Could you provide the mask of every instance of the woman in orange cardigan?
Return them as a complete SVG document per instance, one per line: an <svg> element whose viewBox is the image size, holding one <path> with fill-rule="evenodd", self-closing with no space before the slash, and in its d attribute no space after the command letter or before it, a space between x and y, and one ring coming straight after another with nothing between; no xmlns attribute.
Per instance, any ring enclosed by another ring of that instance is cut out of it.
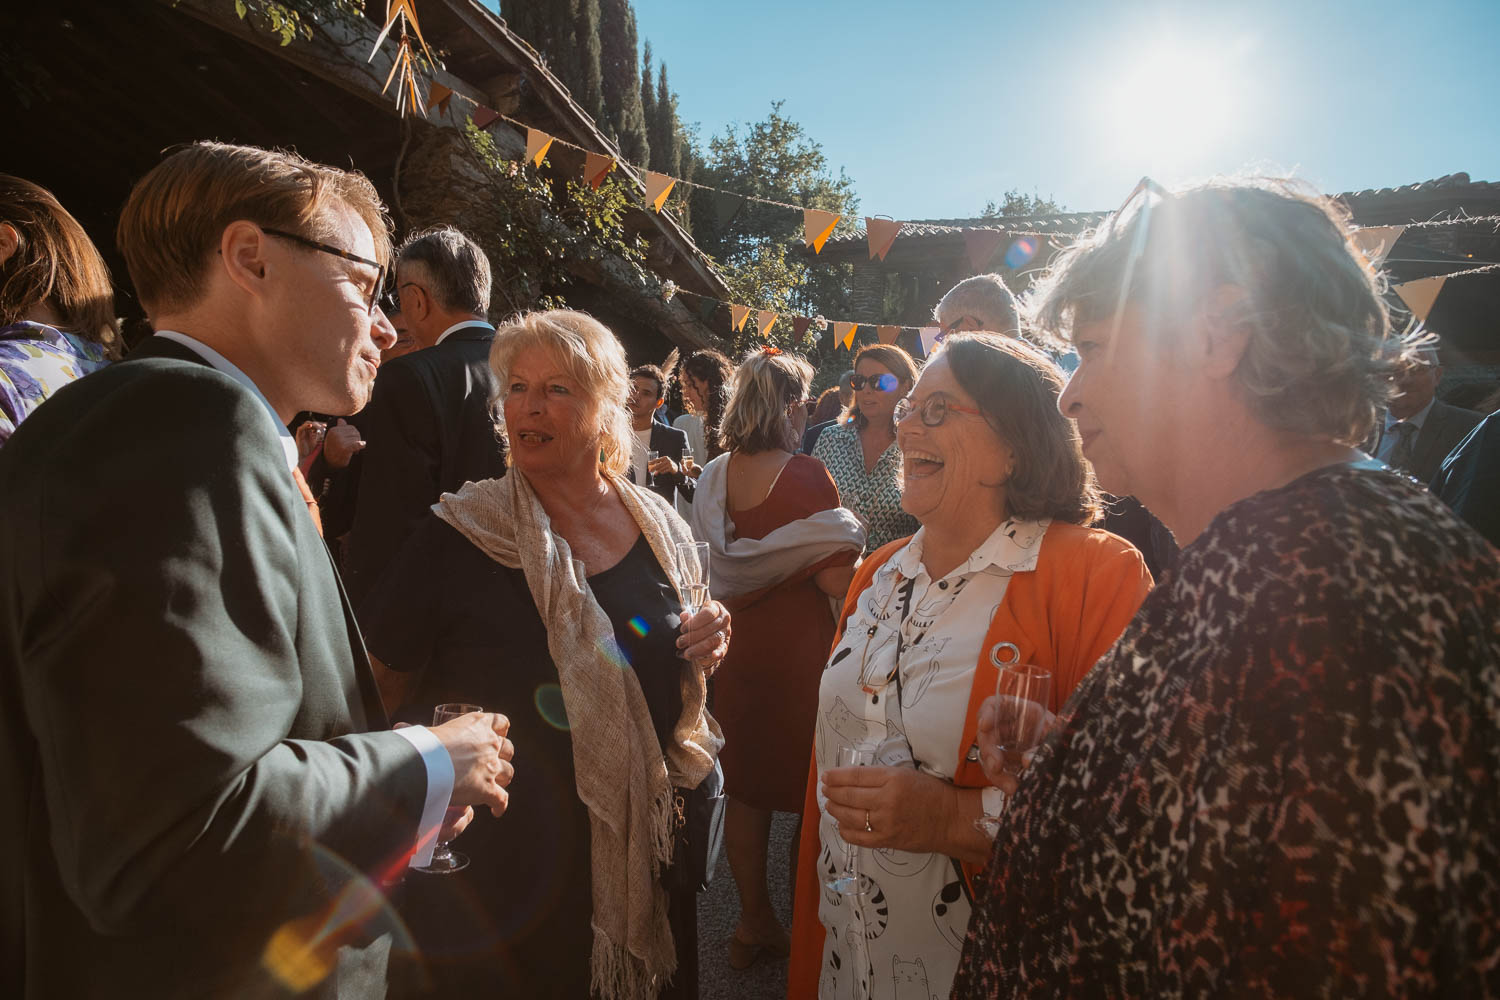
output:
<svg viewBox="0 0 1500 1000"><path fill-rule="evenodd" d="M824 672L799 855L788 996L888 1000L948 995L970 914L968 870L987 861L992 846L975 821L999 813L1004 795L982 775L975 739L977 708L995 688L1002 644L1014 644L1021 660L1052 671L1054 712L1133 616L1152 582L1138 551L1116 536L1086 527L1099 515L1099 497L1074 425L1056 410L1063 377L1051 360L1019 340L987 334L958 334L948 337L896 414L903 461L903 507L923 525L915 535L874 552L855 578L844 611L844 628ZM822 884L842 867L847 847L857 849L866 881L861 895L840 895ZM837 769L838 750L852 746L875 747L874 766Z"/></svg>

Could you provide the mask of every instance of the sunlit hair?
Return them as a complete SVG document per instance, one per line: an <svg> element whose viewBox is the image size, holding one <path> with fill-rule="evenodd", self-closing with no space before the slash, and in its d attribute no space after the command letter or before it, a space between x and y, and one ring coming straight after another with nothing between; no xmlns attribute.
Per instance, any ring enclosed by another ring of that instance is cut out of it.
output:
<svg viewBox="0 0 1500 1000"><path fill-rule="evenodd" d="M621 476L630 464L632 430L625 402L630 390L629 369L624 350L615 335L601 323L585 313L566 309L525 313L498 327L488 361L497 379L498 393L497 404L502 402L509 388L511 371L517 357L530 348L540 348L551 354L587 399L585 437L596 438L601 471ZM503 405L496 405L500 435L506 440Z"/></svg>
<svg viewBox="0 0 1500 1000"><path fill-rule="evenodd" d="M398 267L404 277L424 277L427 281L427 291L441 309L484 316L488 313L491 293L491 268L485 253L474 241L452 226L436 226L410 236L396 253ZM411 274L413 270L420 270L420 275Z"/></svg>
<svg viewBox="0 0 1500 1000"><path fill-rule="evenodd" d="M870 360L884 367L905 384L908 392L918 376L918 366L909 354L898 346L882 344L872 344L862 347L855 357L853 367L856 372L861 361ZM856 403L850 407L847 418L853 421L857 429L862 430L869 424L869 420L860 412Z"/></svg>
<svg viewBox="0 0 1500 1000"><path fill-rule="evenodd" d="M666 393L666 376L659 366L652 364L645 364L637 366L628 373L631 380L642 377L647 378L655 382L657 386L655 399L661 399Z"/></svg>
<svg viewBox="0 0 1500 1000"><path fill-rule="evenodd" d="M1101 496L1091 467L1085 460L1076 423L1060 414L1057 403L1065 381L1062 371L1044 353L1016 338L996 334L959 332L946 336L929 362L945 357L956 381L976 402L990 428L1013 452L1016 463L1005 487L1007 517L1025 519L1048 518L1083 525L1094 523L1102 514Z"/></svg>
<svg viewBox="0 0 1500 1000"><path fill-rule="evenodd" d="M1035 333L1067 341L1079 325L1106 321L1131 304L1141 310L1144 330L1161 337L1160 350L1174 350L1174 336L1218 288L1237 285L1246 295L1221 321L1245 326L1250 338L1235 375L1255 416L1270 428L1351 444L1365 440L1388 393L1387 378L1392 369L1390 328L1379 276L1350 241L1347 214L1339 205L1284 178L1214 182L1154 202L1143 198L1114 220L1061 254L1033 290L1031 315Z"/></svg>
<svg viewBox="0 0 1500 1000"><path fill-rule="evenodd" d="M314 163L294 153L213 142L198 142L170 155L137 182L121 212L116 237L140 302L150 314L195 305L204 293L210 264L227 226L240 219L325 242L336 242L331 205L341 204L356 213L369 228L375 247L374 259L385 264L390 258L389 222L375 188L363 174Z"/></svg>
<svg viewBox="0 0 1500 1000"><path fill-rule="evenodd" d="M17 231L18 248L0 267L0 326L9 326L23 320L31 311L45 303L58 316L60 327L86 340L102 343L111 357L119 357L120 333L113 307L113 292L107 265L82 227L47 189L21 178L0 173L0 223L7 223Z"/></svg>
<svg viewBox="0 0 1500 1000"><path fill-rule="evenodd" d="M962 281L949 290L933 309L933 317L940 326L948 327L967 315L979 322L981 330L1001 334L1016 335L1020 326L1016 299L999 273L987 273L973 276Z"/></svg>
<svg viewBox="0 0 1500 1000"><path fill-rule="evenodd" d="M689 375L705 384L707 388L705 401L708 413L697 414L703 422L704 436L709 460L724 452L719 437L719 430L729 398L729 389L734 369L729 359L719 352L712 350L699 350L691 354L682 362L679 370L685 376Z"/></svg>
<svg viewBox="0 0 1500 1000"><path fill-rule="evenodd" d="M804 400L813 377L813 368L799 355L783 352L772 354L758 349L749 353L734 374L730 389L730 397L720 429L720 443L725 451L751 453L780 449L795 451L800 443L793 440L793 428L788 415L788 405Z"/></svg>

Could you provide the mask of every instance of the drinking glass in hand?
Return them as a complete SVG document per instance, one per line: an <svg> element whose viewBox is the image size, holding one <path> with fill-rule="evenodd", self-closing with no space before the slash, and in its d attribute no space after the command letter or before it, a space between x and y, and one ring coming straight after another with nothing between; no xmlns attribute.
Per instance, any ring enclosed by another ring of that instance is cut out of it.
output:
<svg viewBox="0 0 1500 1000"><path fill-rule="evenodd" d="M842 895L853 896L866 896L871 888L870 880L860 873L860 849L845 842L845 862L842 872L824 881L826 887ZM876 755L873 748L866 746L840 747L837 754L836 766L841 768L872 765Z"/></svg>
<svg viewBox="0 0 1500 1000"><path fill-rule="evenodd" d="M682 448L680 459L680 464L684 474L688 473L691 469L694 459L693 452L690 445L684 444Z"/></svg>
<svg viewBox="0 0 1500 1000"><path fill-rule="evenodd" d="M655 486L655 473L650 471L650 466L657 461L660 456L658 451L649 449L646 453L647 472L646 481L647 486Z"/></svg>
<svg viewBox="0 0 1500 1000"><path fill-rule="evenodd" d="M684 620L696 614L709 600L709 546L707 542L676 542L676 559L684 606Z"/></svg>
<svg viewBox="0 0 1500 1000"><path fill-rule="evenodd" d="M995 728L996 738L995 747L1001 756L1005 773L1019 775L1024 768L1026 757L1040 745L1046 736L1051 717L1049 710L1052 676L1047 669L1034 665L1015 662L1002 663L997 659L998 672L996 692ZM986 815L975 821L975 826L992 838L998 834L999 818Z"/></svg>
<svg viewBox="0 0 1500 1000"><path fill-rule="evenodd" d="M415 868L416 871L432 874L453 874L469 866L469 859L465 854L452 850L447 842L439 842L435 847L431 861L427 866ZM448 703L435 706L432 725L436 726L471 713L484 711L479 705L456 703ZM463 807L450 806L443 817L445 825L463 813Z"/></svg>

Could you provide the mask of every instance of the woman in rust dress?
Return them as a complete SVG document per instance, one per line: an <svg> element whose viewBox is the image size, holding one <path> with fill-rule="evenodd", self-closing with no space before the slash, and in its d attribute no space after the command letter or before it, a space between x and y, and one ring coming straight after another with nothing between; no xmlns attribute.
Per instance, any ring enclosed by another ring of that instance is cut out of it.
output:
<svg viewBox="0 0 1500 1000"><path fill-rule="evenodd" d="M724 846L741 898L741 917L728 947L731 966L744 969L764 955L786 955L789 941L772 908L766 878L767 847L772 810L795 812L801 808L817 702L819 675L835 630L829 597L842 600L864 541L864 529L853 513L840 507L837 489L821 461L795 453L806 422L805 400L813 369L802 358L769 348L751 353L736 372L720 431L726 453L708 464L700 476L690 522L696 537L710 545L711 591L732 610L737 630L715 682L713 709L727 740L721 755L727 797Z"/></svg>

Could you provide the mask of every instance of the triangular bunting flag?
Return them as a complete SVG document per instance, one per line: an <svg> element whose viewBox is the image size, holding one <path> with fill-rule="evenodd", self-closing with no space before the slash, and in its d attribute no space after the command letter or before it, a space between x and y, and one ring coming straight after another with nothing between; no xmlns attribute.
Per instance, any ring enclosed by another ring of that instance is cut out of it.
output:
<svg viewBox="0 0 1500 1000"><path fill-rule="evenodd" d="M586 151L583 178L593 189L597 190L603 182L605 178L615 167L615 160L607 155Z"/></svg>
<svg viewBox="0 0 1500 1000"><path fill-rule="evenodd" d="M1448 276L1436 276L1414 280L1394 285L1392 289L1401 299L1419 322L1425 323Z"/></svg>
<svg viewBox="0 0 1500 1000"><path fill-rule="evenodd" d="M930 355L933 348L942 335L942 328L937 326L930 326L919 329L919 339L924 357Z"/></svg>
<svg viewBox="0 0 1500 1000"><path fill-rule="evenodd" d="M429 112L436 106L442 113L447 114L453 93L452 89L434 81L430 85L426 107Z"/></svg>
<svg viewBox="0 0 1500 1000"><path fill-rule="evenodd" d="M743 207L746 201L744 197L729 192L715 191L712 201L716 223L721 229L727 228Z"/></svg>
<svg viewBox="0 0 1500 1000"><path fill-rule="evenodd" d="M902 222L878 218L866 217L865 220L870 259L878 258L883 262L902 226Z"/></svg>
<svg viewBox="0 0 1500 1000"><path fill-rule="evenodd" d="M527 128L526 158L535 166L539 168L542 161L554 140L554 137L536 129Z"/></svg>
<svg viewBox="0 0 1500 1000"><path fill-rule="evenodd" d="M432 55L423 37L416 15L412 0L392 0L388 5L388 17L383 29L379 34L372 49L371 55L367 61L371 60L385 40L401 15L405 14L429 59L432 60Z"/></svg>
<svg viewBox="0 0 1500 1000"><path fill-rule="evenodd" d="M811 317L801 316L793 316L792 321L792 326L794 338L799 341L803 340L812 322Z"/></svg>
<svg viewBox="0 0 1500 1000"><path fill-rule="evenodd" d="M877 333L878 339L881 344L894 344L900 332L901 327L894 325L882 325L877 327Z"/></svg>
<svg viewBox="0 0 1500 1000"><path fill-rule="evenodd" d="M743 328L751 311L750 307L736 304L730 304L732 329L737 332L742 331Z"/></svg>
<svg viewBox="0 0 1500 1000"><path fill-rule="evenodd" d="M483 129L501 117L500 113L482 105L477 105L472 115L472 119L476 127Z"/></svg>
<svg viewBox="0 0 1500 1000"><path fill-rule="evenodd" d="M660 212L665 201L676 182L676 179L664 174L653 172L647 172L645 185L647 202L653 206L657 212Z"/></svg>
<svg viewBox="0 0 1500 1000"><path fill-rule="evenodd" d="M1381 267L1386 257L1406 228L1403 224L1394 226L1366 227L1354 231L1351 235L1351 239L1357 248L1370 262L1377 269Z"/></svg>
<svg viewBox="0 0 1500 1000"><path fill-rule="evenodd" d="M975 273L983 271L998 248L1005 239L1004 231L988 229L973 229L963 231L968 259Z"/></svg>
<svg viewBox="0 0 1500 1000"><path fill-rule="evenodd" d="M805 244L813 247L816 253L821 251L822 247L831 234L841 217L838 213L814 209L804 209Z"/></svg>
<svg viewBox="0 0 1500 1000"><path fill-rule="evenodd" d="M853 343L858 324L854 322L833 322L835 341L843 344L846 349L852 350Z"/></svg>
<svg viewBox="0 0 1500 1000"><path fill-rule="evenodd" d="M769 310L762 310L757 312L757 330L759 335L763 338L767 337L771 329L774 325L779 315L777 312Z"/></svg>

